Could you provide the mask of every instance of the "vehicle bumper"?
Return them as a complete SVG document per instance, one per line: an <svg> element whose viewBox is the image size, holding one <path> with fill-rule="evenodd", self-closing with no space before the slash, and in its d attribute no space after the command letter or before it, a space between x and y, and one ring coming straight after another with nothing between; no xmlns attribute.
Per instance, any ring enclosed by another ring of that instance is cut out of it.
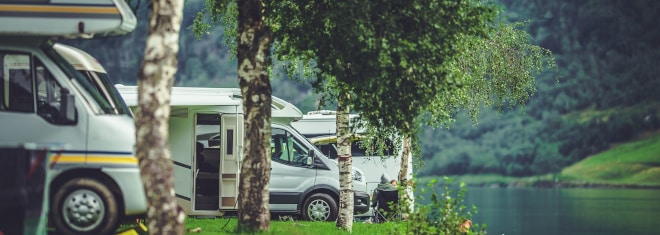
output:
<svg viewBox="0 0 660 235"><path fill-rule="evenodd" d="M370 199L369 194L363 191L354 191L354 213L355 215L364 214L364 213L369 211Z"/></svg>
<svg viewBox="0 0 660 235"><path fill-rule="evenodd" d="M121 191L125 210L124 212L126 216L146 214L147 208L147 201L139 170L138 168L104 168L103 172L110 176L118 185Z"/></svg>

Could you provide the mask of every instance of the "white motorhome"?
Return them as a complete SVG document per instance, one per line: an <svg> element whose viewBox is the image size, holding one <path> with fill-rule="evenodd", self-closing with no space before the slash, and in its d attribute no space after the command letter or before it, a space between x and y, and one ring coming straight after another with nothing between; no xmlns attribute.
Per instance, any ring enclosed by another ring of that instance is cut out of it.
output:
<svg viewBox="0 0 660 235"><path fill-rule="evenodd" d="M321 110L308 112L302 119L292 122L291 125L304 135L326 155L331 158L337 158L336 131L336 111ZM380 182L380 176L384 173L393 178L397 178L401 168L401 156L370 156L366 154L366 151L361 144L359 138L360 130L355 130L357 134L351 145L353 165L365 171L368 192L371 194ZM411 179L413 171L412 158L408 157L408 171L406 175ZM354 121L359 115L350 113L349 118ZM391 145L387 152L394 153L394 150Z"/></svg>
<svg viewBox="0 0 660 235"><path fill-rule="evenodd" d="M0 145L18 145L26 143L46 144L66 146L59 150L51 152L49 169L51 173L49 200L49 223L61 234L108 234L113 233L124 218L145 215L147 207L146 198L140 176L137 160L134 155L135 134L134 123L129 110L121 105L121 99L117 92L104 94L100 90L111 91L115 89L108 80L92 80L74 69L53 43L60 37L87 37L124 34L134 30L136 18L123 0L90 0L82 2L75 0L53 0L49 1L0 1L0 86Z"/></svg>
<svg viewBox="0 0 660 235"><path fill-rule="evenodd" d="M169 120L169 140L174 166L176 198L188 215L199 216L220 216L227 212L237 211L238 184L240 177L244 130L242 101L239 89L174 87L171 96L171 114ZM339 177L337 162L327 158L305 138L290 126L291 121L301 118L302 114L294 105L273 96L272 109L272 137L271 141L272 159L270 185L270 211L276 214L289 214L302 215L303 219L315 221L332 221L338 217ZM356 186L355 201L355 210L356 214L368 211L369 198L361 171L357 169L353 173ZM137 87L117 85L119 91L129 106L134 107L137 103Z"/></svg>

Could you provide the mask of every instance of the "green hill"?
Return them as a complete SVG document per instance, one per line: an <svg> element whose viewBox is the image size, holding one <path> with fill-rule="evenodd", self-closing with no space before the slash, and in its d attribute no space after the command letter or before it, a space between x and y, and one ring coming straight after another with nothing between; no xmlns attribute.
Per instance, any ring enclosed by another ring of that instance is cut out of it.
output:
<svg viewBox="0 0 660 235"><path fill-rule="evenodd" d="M577 182L583 182L601 184L632 185L660 186L660 133L654 133L648 137L616 146L598 154L591 156L564 169L560 175L560 181Z"/></svg>
<svg viewBox="0 0 660 235"><path fill-rule="evenodd" d="M660 130L632 141L619 144L597 154L588 157L563 169L559 173L522 177L515 177L496 174L480 174L448 175L455 182L463 182L471 186L480 187L601 187L624 188L660 188ZM418 179L423 183L427 182L433 177L422 177Z"/></svg>

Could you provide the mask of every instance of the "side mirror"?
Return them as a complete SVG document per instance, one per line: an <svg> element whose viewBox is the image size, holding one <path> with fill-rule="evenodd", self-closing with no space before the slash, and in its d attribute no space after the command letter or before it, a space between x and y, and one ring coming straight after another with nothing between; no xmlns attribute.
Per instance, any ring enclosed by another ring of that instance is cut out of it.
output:
<svg viewBox="0 0 660 235"><path fill-rule="evenodd" d="M310 167L314 166L313 165L315 154L314 150L310 150L308 153L308 155L306 161L306 165Z"/></svg>
<svg viewBox="0 0 660 235"><path fill-rule="evenodd" d="M71 95L69 90L65 88L61 89L61 97L59 113L59 120L64 123L74 123L76 119L75 112L75 98L72 94Z"/></svg>

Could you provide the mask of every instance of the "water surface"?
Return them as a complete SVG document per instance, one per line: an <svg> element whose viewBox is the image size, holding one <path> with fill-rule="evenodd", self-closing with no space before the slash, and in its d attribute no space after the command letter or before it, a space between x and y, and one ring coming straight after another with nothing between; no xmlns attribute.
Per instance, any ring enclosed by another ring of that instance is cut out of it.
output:
<svg viewBox="0 0 660 235"><path fill-rule="evenodd" d="M503 234L510 235L521 234L552 235L556 234L571 235L660 234L660 190L638 189L604 189L582 188L554 189L520 188L516 189L502 188L468 188L465 200L465 205L473 204L478 207L478 213L473 216L473 222L480 224L486 224L488 234Z"/></svg>

